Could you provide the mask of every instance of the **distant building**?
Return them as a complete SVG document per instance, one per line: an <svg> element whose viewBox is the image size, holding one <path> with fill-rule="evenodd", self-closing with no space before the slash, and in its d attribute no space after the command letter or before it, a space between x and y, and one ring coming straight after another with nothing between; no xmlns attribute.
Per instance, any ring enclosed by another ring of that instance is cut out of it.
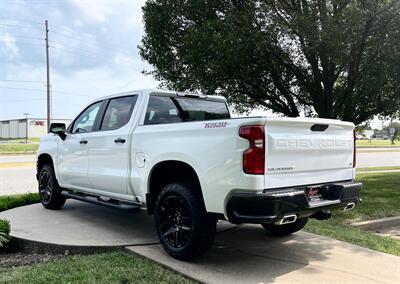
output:
<svg viewBox="0 0 400 284"><path fill-rule="evenodd" d="M41 118L21 118L23 119L0 120L0 138L27 138L25 137L32 138L37 138L42 136L47 133L47 119ZM69 119L52 119L52 123L53 122L65 123L67 127L72 121ZM28 130L28 134L27 136L27 132Z"/></svg>

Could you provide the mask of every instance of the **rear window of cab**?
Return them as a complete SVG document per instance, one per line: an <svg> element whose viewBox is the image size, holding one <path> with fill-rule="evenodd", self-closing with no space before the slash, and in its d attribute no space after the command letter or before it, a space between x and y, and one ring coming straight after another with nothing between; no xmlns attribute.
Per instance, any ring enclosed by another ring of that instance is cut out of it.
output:
<svg viewBox="0 0 400 284"><path fill-rule="evenodd" d="M185 122L194 121L202 121L222 119L229 119L230 116L228 108L225 102L194 98L160 96L152 95L150 97L146 112L144 124L147 125Z"/></svg>

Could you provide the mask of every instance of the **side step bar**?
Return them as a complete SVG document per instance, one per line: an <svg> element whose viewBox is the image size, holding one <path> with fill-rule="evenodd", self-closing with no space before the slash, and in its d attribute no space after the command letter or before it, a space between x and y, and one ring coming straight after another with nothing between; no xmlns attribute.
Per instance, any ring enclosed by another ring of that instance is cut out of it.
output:
<svg viewBox="0 0 400 284"><path fill-rule="evenodd" d="M78 200L94 204L112 208L121 209L125 211L128 211L136 213L139 212L140 208L140 204L138 203L132 203L124 201L122 201L114 199L104 200L100 198L102 197L92 195L88 195L83 193L74 192L66 190L63 190L61 193L64 197Z"/></svg>

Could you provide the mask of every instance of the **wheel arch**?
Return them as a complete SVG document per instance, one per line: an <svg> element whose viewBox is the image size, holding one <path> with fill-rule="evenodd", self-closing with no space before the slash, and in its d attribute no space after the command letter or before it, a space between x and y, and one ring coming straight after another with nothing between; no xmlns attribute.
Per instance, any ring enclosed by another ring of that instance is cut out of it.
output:
<svg viewBox="0 0 400 284"><path fill-rule="evenodd" d="M54 169L54 164L53 159L51 155L47 153L41 153L37 158L37 170L36 177L38 181L39 174L41 170L44 165L49 164L53 166Z"/></svg>
<svg viewBox="0 0 400 284"><path fill-rule="evenodd" d="M192 167L189 163L178 160L165 160L159 162L153 166L149 173L149 176L147 184L147 189L146 199L147 211L150 215L154 213L155 205L158 195L162 188L166 185L173 182L190 182L196 185L194 189L198 192L201 197L204 206L204 197L203 197L201 185L199 177L193 166Z"/></svg>

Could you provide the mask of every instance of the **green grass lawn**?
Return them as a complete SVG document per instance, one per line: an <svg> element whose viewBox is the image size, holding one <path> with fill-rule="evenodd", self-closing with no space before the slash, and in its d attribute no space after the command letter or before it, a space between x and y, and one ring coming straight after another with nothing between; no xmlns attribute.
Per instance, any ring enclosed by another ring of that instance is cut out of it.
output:
<svg viewBox="0 0 400 284"><path fill-rule="evenodd" d="M27 143L29 144L21 143L3 143L5 144L0 144L0 154L20 154L27 153L25 154L32 153L36 153L37 149L38 151L39 144L33 144Z"/></svg>
<svg viewBox="0 0 400 284"><path fill-rule="evenodd" d="M193 281L169 270L149 260L137 257L121 251L87 256L71 256L61 260L56 260L28 267L6 268L0 268L0 283L100 283L194 283Z"/></svg>
<svg viewBox="0 0 400 284"><path fill-rule="evenodd" d="M4 142L2 141L13 143L24 143L26 141L25 138L0 138L0 142ZM28 138L28 142L40 142L40 138Z"/></svg>
<svg viewBox="0 0 400 284"><path fill-rule="evenodd" d="M39 146L40 138L29 138L27 144L25 143L25 139L21 139L9 138L11 139L0 138L0 142L4 142L5 143L0 143L0 154L10 154L31 153L36 153L36 150L37 152Z"/></svg>
<svg viewBox="0 0 400 284"><path fill-rule="evenodd" d="M361 192L362 203L357 205L353 210L345 212L339 210L333 211L332 218L324 221L310 220L305 229L306 231L334 238L376 250L400 256L400 242L389 238L376 235L372 233L355 228L349 224L353 222L393 216L400 216L400 173L372 173L370 174L361 174L357 176L357 180L363 182L364 186Z"/></svg>
<svg viewBox="0 0 400 284"><path fill-rule="evenodd" d="M40 202L39 194L37 193L29 193L27 194L18 195L0 196L0 212L17 207L31 204Z"/></svg>
<svg viewBox="0 0 400 284"><path fill-rule="evenodd" d="M396 144L392 145L390 140L357 140L356 143L357 147L395 147L399 147L400 145L400 141L395 141L395 143Z"/></svg>
<svg viewBox="0 0 400 284"><path fill-rule="evenodd" d="M386 166L382 167L373 167L361 168L357 168L357 173L362 172L378 171L393 170L400 170L400 166Z"/></svg>

